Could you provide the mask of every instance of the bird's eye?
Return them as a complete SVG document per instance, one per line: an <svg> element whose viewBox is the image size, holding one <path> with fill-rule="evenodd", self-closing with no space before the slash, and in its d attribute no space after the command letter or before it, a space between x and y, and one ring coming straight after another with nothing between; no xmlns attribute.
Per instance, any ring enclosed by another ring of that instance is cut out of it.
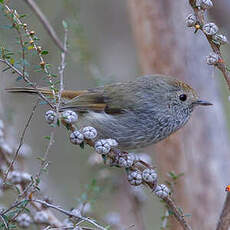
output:
<svg viewBox="0 0 230 230"><path fill-rule="evenodd" d="M186 101L187 97L187 95L185 94L181 94L179 97L180 100L182 101Z"/></svg>

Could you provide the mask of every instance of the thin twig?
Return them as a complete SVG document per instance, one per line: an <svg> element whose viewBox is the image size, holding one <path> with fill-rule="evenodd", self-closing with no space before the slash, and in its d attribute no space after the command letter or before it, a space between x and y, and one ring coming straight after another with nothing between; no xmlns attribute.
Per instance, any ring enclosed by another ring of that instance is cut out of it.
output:
<svg viewBox="0 0 230 230"><path fill-rule="evenodd" d="M185 230L192 230L192 229L186 221L183 214L181 214L181 213L177 207L176 206L174 202L170 197L165 197L167 198L163 198L163 199L167 205L169 210L173 212L173 214L176 219L180 224L183 228Z"/></svg>
<svg viewBox="0 0 230 230"><path fill-rule="evenodd" d="M9 167L8 168L3 180L3 182L4 184L6 180L10 170L11 170L17 158L22 145L23 145L24 139L27 129L28 128L30 123L32 119L38 104L39 100L37 100L37 101L33 107L32 111L26 124L22 133L19 144L14 156L13 160L11 162Z"/></svg>
<svg viewBox="0 0 230 230"><path fill-rule="evenodd" d="M61 55L61 63L59 68L60 82L59 90L58 95L58 100L56 108L58 114L59 111L59 109L61 102L61 96L64 89L64 71L66 64L65 65L66 52L62 52ZM64 49L67 50L67 39L68 29L66 28L64 28Z"/></svg>
<svg viewBox="0 0 230 230"><path fill-rule="evenodd" d="M53 40L56 45L64 52L68 51L67 50L65 46L63 46L62 42L60 40L57 35L55 31L49 22L46 17L35 2L32 0L23 0L27 3L37 16L50 36Z"/></svg>
<svg viewBox="0 0 230 230"><path fill-rule="evenodd" d="M26 68L25 63L25 49L22 36L20 29L19 30L16 26L17 33L18 32L20 44L22 51L22 64L23 68L22 71L22 75L25 76L25 66Z"/></svg>
<svg viewBox="0 0 230 230"><path fill-rule="evenodd" d="M34 42L34 38L31 34L27 26L24 27L22 22L19 17L19 15L6 4L4 4L4 6L8 12L9 12L14 15L14 19L12 23L17 23L18 26L23 26L25 32L28 37L30 42L32 45L34 49L38 51L38 45ZM53 86L55 86L53 82L52 77L48 70L48 68L43 57L41 52L37 52L38 56L40 60L40 64L44 71L47 75L48 80L51 86L51 89L53 97L54 99L56 96L56 94L54 89L55 87ZM42 66L41 64L42 62Z"/></svg>
<svg viewBox="0 0 230 230"><path fill-rule="evenodd" d="M42 205L47 207L52 208L70 217L75 217L75 218L83 220L93 225L99 229L104 230L105 230L107 229L102 226L98 224L93 220L87 217L81 216L79 216L74 214L70 211L65 210L60 207L59 207L55 205L53 205L41 200L33 200L31 201L36 202L42 204Z"/></svg>
<svg viewBox="0 0 230 230"><path fill-rule="evenodd" d="M215 66L221 71L226 82L228 86L228 87L230 91L230 76L228 70L227 72L227 67L223 59L220 48L220 45L214 42L212 38L212 36L205 34L203 30L201 29L202 31L205 35L214 53L215 53L221 58ZM219 219L218 224L216 229L219 230L228 230L230 226L230 193L228 193L226 197L226 198L222 212ZM189 0L189 2L191 6L192 7L198 23L202 29L205 23L204 10L199 9L196 4L196 0Z"/></svg>
<svg viewBox="0 0 230 230"><path fill-rule="evenodd" d="M9 229L8 222L7 224L2 214L0 214L0 218L1 218L6 229L7 230Z"/></svg>
<svg viewBox="0 0 230 230"><path fill-rule="evenodd" d="M226 64L224 62L220 49L220 45L214 42L212 38L212 36L205 34L203 30L202 30L204 23L205 25L204 14L204 10L199 9L196 5L196 0L189 0L189 2L191 6L193 9L195 15L197 19L197 21L201 28L202 33L203 32L207 39L214 53L216 53L220 58L219 62L215 65L222 73L225 80L228 86L228 87L230 91L230 76L227 70Z"/></svg>
<svg viewBox="0 0 230 230"><path fill-rule="evenodd" d="M223 208L223 209L219 218L219 219L216 230L228 230L230 226L230 192L227 192L226 198L225 201Z"/></svg>
<svg viewBox="0 0 230 230"><path fill-rule="evenodd" d="M20 76L24 79L24 81L30 85L37 93L47 104L49 104L50 107L54 109L54 107L44 95L39 91L34 83L29 80L29 78L24 75L23 74L23 73L19 71L16 67L6 60L4 59L0 59L0 63L1 62L5 64L11 68L13 70Z"/></svg>
<svg viewBox="0 0 230 230"><path fill-rule="evenodd" d="M162 223L161 227L162 229L166 229L167 227L168 221L169 213L168 209L166 209L165 213L163 217L165 218L162 219Z"/></svg>
<svg viewBox="0 0 230 230"><path fill-rule="evenodd" d="M10 206L9 208L0 212L0 215L4 215L10 211L11 210L17 207L26 200L22 200L20 201L19 201Z"/></svg>
<svg viewBox="0 0 230 230"><path fill-rule="evenodd" d="M37 173L36 178L40 178L41 174L42 174L42 170L43 170L48 167L49 162L47 162L48 155L51 148L54 142L54 131L51 132L51 133L49 142L45 153L44 154L41 164L38 174Z"/></svg>
<svg viewBox="0 0 230 230"><path fill-rule="evenodd" d="M53 227L49 226L43 230L50 230L59 229L59 230L61 229L57 227ZM85 227L81 226L81 229L86 230L97 230L95 228ZM67 230L71 229L75 229L75 226L71 227L70 227L66 226L68 227L62 227L62 229L69 229Z"/></svg>
<svg viewBox="0 0 230 230"><path fill-rule="evenodd" d="M43 158L45 159L43 160L47 160L48 154L52 145L53 145L54 141L54 131L52 131L50 136L50 140L47 148Z"/></svg>

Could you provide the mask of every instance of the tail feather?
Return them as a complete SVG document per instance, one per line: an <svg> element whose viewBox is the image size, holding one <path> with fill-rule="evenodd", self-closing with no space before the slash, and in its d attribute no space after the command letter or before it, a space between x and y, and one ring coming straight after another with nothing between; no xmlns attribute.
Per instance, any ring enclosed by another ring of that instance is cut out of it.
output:
<svg viewBox="0 0 230 230"><path fill-rule="evenodd" d="M49 95L51 96L53 94L52 91L46 88L37 88L37 89L26 87L14 87L10 88L6 88L5 90L10 93L23 93L34 94L38 94L38 92L40 92L45 95ZM62 93L62 98L68 99L72 99L78 96L82 95L88 91L86 90L82 90L78 91L72 90L64 90Z"/></svg>
<svg viewBox="0 0 230 230"><path fill-rule="evenodd" d="M51 93L52 92L48 89L44 88L37 88L37 89L26 87L13 87L11 88L6 88L5 90L10 93L22 93L37 94L39 92L44 93L42 94L50 95Z"/></svg>
<svg viewBox="0 0 230 230"><path fill-rule="evenodd" d="M106 104L104 100L103 94L104 93L100 91L98 92L94 92L87 90L64 90L62 93L61 97L62 97L63 106L60 110L72 109L81 112L86 112L90 110L93 111L97 112L104 111L106 107ZM7 92L12 93L21 93L34 94L38 94L38 92L40 92L46 96L52 96L53 94L51 90L46 88L38 88L36 89L28 87L12 87L14 88L9 88L5 89Z"/></svg>

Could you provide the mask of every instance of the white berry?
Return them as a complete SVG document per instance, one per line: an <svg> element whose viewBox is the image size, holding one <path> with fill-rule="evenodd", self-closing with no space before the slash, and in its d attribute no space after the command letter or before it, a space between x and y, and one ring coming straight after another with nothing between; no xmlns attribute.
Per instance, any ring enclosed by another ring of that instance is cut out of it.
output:
<svg viewBox="0 0 230 230"><path fill-rule="evenodd" d="M153 169L147 169L149 168L145 169L142 173L142 176L143 180L150 183L154 183L155 182L157 178L157 174L155 170Z"/></svg>
<svg viewBox="0 0 230 230"><path fill-rule="evenodd" d="M70 134L70 139L71 143L76 144L80 144L84 141L84 137L82 133L77 130L76 130Z"/></svg>
<svg viewBox="0 0 230 230"><path fill-rule="evenodd" d="M119 158L118 163L120 167L124 167L127 168L131 167L134 163L135 157L133 154L128 154L126 155L125 155Z"/></svg>
<svg viewBox="0 0 230 230"><path fill-rule="evenodd" d="M57 119L57 115L55 111L51 110L47 111L45 114L45 118L48 124L52 124L56 123Z"/></svg>
<svg viewBox="0 0 230 230"><path fill-rule="evenodd" d="M214 23L208 23L203 26L203 30L206 35L215 35L218 31L219 30L216 24Z"/></svg>
<svg viewBox="0 0 230 230"><path fill-rule="evenodd" d="M36 213L34 217L34 219L35 223L42 224L48 224L49 220L48 220L49 218L47 212L43 211L40 211L36 212Z"/></svg>
<svg viewBox="0 0 230 230"><path fill-rule="evenodd" d="M129 183L132 185L137 186L141 184L142 182L142 176L140 172L136 171L131 171L133 172L129 173L128 178Z"/></svg>
<svg viewBox="0 0 230 230"><path fill-rule="evenodd" d="M191 14L190 14L186 17L185 22L187 27L191 27L195 26L197 21L195 15Z"/></svg>
<svg viewBox="0 0 230 230"><path fill-rule="evenodd" d="M78 120L78 116L77 113L73 112L75 111L69 110L65 110L67 111L62 112L62 117L65 122L65 123L69 124L73 124L74 123Z"/></svg>
<svg viewBox="0 0 230 230"><path fill-rule="evenodd" d="M213 5L213 4L211 0L201 0L200 5L200 7L204 10L208 9L214 6Z"/></svg>
<svg viewBox="0 0 230 230"><path fill-rule="evenodd" d="M213 41L220 44L221 45L227 44L228 42L227 37L225 35L219 34L215 34L213 37Z"/></svg>
<svg viewBox="0 0 230 230"><path fill-rule="evenodd" d="M24 228L28 228L32 222L32 221L31 217L27 214L25 213L23 213L19 215L16 219L16 221L20 227Z"/></svg>
<svg viewBox="0 0 230 230"><path fill-rule="evenodd" d="M220 58L219 55L213 52L212 52L206 57L206 61L208 65L216 65L218 62Z"/></svg>
<svg viewBox="0 0 230 230"><path fill-rule="evenodd" d="M84 135L85 139L93 139L97 136L97 132L95 128L90 126L86 126L88 127L84 127L82 130L82 134Z"/></svg>
<svg viewBox="0 0 230 230"><path fill-rule="evenodd" d="M160 198L165 198L169 196L170 191L166 185L162 184L158 185L157 185L156 189L154 191L156 195Z"/></svg>
<svg viewBox="0 0 230 230"><path fill-rule="evenodd" d="M106 139L102 139L100 140L99 140L96 142L94 147L97 153L102 154L104 155L109 153L111 148L108 141Z"/></svg>

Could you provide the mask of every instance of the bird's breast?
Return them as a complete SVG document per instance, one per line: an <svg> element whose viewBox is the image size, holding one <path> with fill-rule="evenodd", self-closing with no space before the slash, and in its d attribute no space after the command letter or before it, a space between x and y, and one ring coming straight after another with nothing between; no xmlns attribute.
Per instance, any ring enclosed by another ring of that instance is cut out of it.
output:
<svg viewBox="0 0 230 230"><path fill-rule="evenodd" d="M172 133L178 129L183 125L181 122L169 115L167 116L163 113L159 113L153 110L150 115L142 112L136 113L130 111L122 114L116 115L110 115L103 112L99 113L95 112L90 112L85 115L82 119L82 125L86 126L90 125L97 129L98 134L97 138L101 138L105 139L110 138L114 139L118 142L120 149L134 149L144 147L157 142L167 137Z"/></svg>

